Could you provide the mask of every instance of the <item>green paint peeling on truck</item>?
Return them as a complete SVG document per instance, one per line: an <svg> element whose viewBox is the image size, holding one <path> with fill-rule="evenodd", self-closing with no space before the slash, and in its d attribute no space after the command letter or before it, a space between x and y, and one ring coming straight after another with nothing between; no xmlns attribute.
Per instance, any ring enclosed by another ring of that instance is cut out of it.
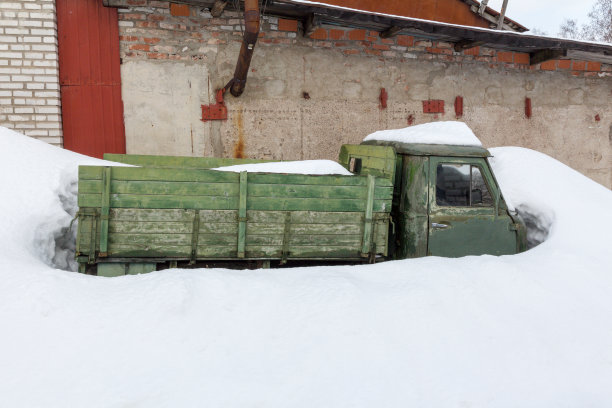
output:
<svg viewBox="0 0 612 408"><path fill-rule="evenodd" d="M343 145L338 161L355 175L349 176L219 172L211 168L228 165L262 162L255 160L129 155L105 155L106 159L142 167L79 166L77 257L81 272L110 276L149 272L160 268L230 262L254 266L282 265L299 262L374 262L431 255L452 257L487 254L500 255L517 253L526 249L526 229L516 215L510 212L488 163L489 151L479 147L368 142L359 145Z"/></svg>

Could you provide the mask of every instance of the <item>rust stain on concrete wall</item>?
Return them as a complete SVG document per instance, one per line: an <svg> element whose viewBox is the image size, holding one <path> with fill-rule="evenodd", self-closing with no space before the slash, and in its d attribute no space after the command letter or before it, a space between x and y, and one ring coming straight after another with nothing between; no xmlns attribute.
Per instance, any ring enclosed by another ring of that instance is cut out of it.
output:
<svg viewBox="0 0 612 408"><path fill-rule="evenodd" d="M243 115L242 110L238 110L235 115L233 119L235 129L237 130L238 138L234 146L233 155L234 158L245 158L246 156L244 152L245 147L244 132Z"/></svg>

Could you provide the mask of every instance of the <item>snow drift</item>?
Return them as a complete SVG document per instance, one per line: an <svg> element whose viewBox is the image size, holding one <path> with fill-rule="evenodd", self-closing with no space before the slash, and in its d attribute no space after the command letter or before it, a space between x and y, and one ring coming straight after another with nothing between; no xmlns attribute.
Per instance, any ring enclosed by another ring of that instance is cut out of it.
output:
<svg viewBox="0 0 612 408"><path fill-rule="evenodd" d="M109 279L68 272L47 266L57 259L55 234L68 226L74 209L74 187L78 164L95 164L99 161L50 146L0 128L0 232L0 405L14 407L223 407L254 406L277 407L365 407L448 406L497 407L607 406L612 399L612 273L609 263L612 192L543 154L520 148L493 148L495 172L504 192L520 210L549 229L547 241L524 254L500 257L426 258L369 265L249 271L221 270L173 270Z"/></svg>

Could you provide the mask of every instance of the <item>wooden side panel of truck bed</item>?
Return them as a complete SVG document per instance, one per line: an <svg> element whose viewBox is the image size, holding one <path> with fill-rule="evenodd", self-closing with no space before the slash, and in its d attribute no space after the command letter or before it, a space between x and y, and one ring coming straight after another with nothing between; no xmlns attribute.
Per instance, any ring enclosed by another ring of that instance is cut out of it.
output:
<svg viewBox="0 0 612 408"><path fill-rule="evenodd" d="M393 190L390 180L367 176L326 176L257 173L237 173L195 169L146 168L81 166L79 170L79 220L77 244L77 259L82 263L94 263L114 260L132 262L149 259L203 260L246 259L362 259L366 256L387 255L387 239Z"/></svg>

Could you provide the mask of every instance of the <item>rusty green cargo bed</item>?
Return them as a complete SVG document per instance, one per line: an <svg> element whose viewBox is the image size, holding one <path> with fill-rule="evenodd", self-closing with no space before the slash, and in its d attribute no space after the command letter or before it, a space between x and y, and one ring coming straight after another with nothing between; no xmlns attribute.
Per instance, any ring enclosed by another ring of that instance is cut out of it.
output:
<svg viewBox="0 0 612 408"><path fill-rule="evenodd" d="M152 269L157 262L228 260L362 260L387 255L389 221L393 195L393 185L390 179L371 176L306 175L262 173L236 173L185 167L178 163L179 168L121 167L81 166L79 170L77 259L83 272L87 265L119 263Z"/></svg>

